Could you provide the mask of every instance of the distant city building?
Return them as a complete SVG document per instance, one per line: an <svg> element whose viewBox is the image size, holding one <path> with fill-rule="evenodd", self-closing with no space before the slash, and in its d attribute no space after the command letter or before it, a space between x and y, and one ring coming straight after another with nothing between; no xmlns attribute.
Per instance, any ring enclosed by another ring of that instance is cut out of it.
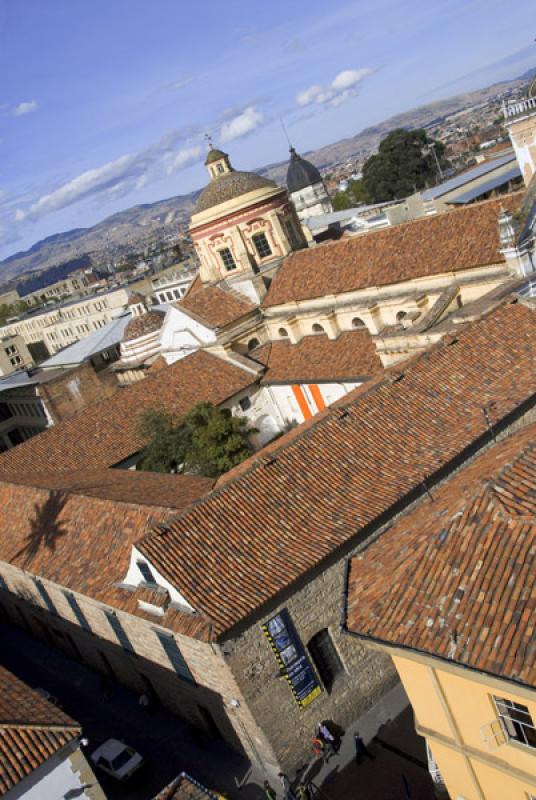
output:
<svg viewBox="0 0 536 800"><path fill-rule="evenodd" d="M16 290L13 290L0 294L0 306L11 306L17 304L21 301L21 298Z"/></svg>
<svg viewBox="0 0 536 800"><path fill-rule="evenodd" d="M0 339L0 376L5 376L22 369L25 369L33 365L33 359L23 339L20 335L15 334L6 336Z"/></svg>
<svg viewBox="0 0 536 800"><path fill-rule="evenodd" d="M302 223L310 217L333 212L332 204L320 173L318 169L309 161L303 158L291 146L290 151L290 159L287 171L286 182L290 198L293 203L299 218Z"/></svg>

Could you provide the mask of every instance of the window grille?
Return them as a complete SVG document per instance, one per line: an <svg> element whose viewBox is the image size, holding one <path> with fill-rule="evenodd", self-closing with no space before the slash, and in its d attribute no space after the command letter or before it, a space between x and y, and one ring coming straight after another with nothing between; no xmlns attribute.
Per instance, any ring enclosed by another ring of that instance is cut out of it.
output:
<svg viewBox="0 0 536 800"><path fill-rule="evenodd" d="M502 721L509 739L515 741L532 748L536 748L536 730L528 707L510 700L494 696L493 699L498 716Z"/></svg>
<svg viewBox="0 0 536 800"><path fill-rule="evenodd" d="M265 234L263 233L258 233L253 235L252 239L258 254L259 258L265 258L272 255L272 250Z"/></svg>
<svg viewBox="0 0 536 800"><path fill-rule="evenodd" d="M119 619L115 613L106 611L105 615L121 646L125 651L132 654L135 652L132 644Z"/></svg>
<svg viewBox="0 0 536 800"><path fill-rule="evenodd" d="M220 257L224 266L227 271L231 271L237 268L235 267L237 266L232 253L229 248L224 248L219 251Z"/></svg>
<svg viewBox="0 0 536 800"><path fill-rule="evenodd" d="M145 582L149 584L156 584L155 578L149 565L145 562L140 560L136 562L138 568Z"/></svg>
<svg viewBox="0 0 536 800"><path fill-rule="evenodd" d="M324 629L316 634L309 642L308 648L318 673L327 691L331 691L336 678L345 671L343 666L328 630Z"/></svg>
<svg viewBox="0 0 536 800"><path fill-rule="evenodd" d="M167 635L156 630L156 634L166 654L176 673L181 677L193 682L195 682L186 662L183 657L173 636Z"/></svg>

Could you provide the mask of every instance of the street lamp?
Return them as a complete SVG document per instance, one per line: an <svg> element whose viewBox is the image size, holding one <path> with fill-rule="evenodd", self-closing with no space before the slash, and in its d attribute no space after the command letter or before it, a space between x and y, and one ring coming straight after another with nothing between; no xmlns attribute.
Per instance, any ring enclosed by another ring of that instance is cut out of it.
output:
<svg viewBox="0 0 536 800"><path fill-rule="evenodd" d="M436 142L432 142L423 148L421 152L424 157L426 157L432 153L435 160L436 165L439 176L441 181L443 181L444 176L441 168L440 163L435 150Z"/></svg>

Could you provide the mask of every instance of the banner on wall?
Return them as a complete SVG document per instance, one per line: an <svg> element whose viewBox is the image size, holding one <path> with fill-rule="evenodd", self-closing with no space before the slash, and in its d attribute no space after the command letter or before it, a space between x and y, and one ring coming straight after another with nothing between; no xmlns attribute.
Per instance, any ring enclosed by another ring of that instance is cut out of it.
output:
<svg viewBox="0 0 536 800"><path fill-rule="evenodd" d="M300 708L305 708L317 697L321 694L322 689L307 655L305 648L296 631L287 609L282 609L279 613L262 625L262 629L271 645L282 674L286 678Z"/></svg>

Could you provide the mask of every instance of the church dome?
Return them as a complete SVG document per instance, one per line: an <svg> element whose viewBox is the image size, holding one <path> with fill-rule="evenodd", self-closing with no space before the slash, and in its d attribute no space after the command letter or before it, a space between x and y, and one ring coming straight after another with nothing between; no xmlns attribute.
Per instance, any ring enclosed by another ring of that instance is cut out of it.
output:
<svg viewBox="0 0 536 800"><path fill-rule="evenodd" d="M286 182L289 193L297 192L305 188L322 182L322 178L318 169L310 162L302 158L292 146L290 149L291 157L287 172L287 177Z"/></svg>
<svg viewBox="0 0 536 800"><path fill-rule="evenodd" d="M205 161L205 165L208 165L217 161L221 159L228 158L228 154L221 150L211 147L208 153Z"/></svg>
<svg viewBox="0 0 536 800"><path fill-rule="evenodd" d="M141 315L133 317L129 322L125 328L122 341L125 342L131 342L158 330L162 327L164 319L164 312L153 310Z"/></svg>
<svg viewBox="0 0 536 800"><path fill-rule="evenodd" d="M218 205L229 201L255 190L265 188L273 189L278 188L275 182L254 173L231 170L213 179L201 193L196 204L196 213L201 212ZM209 158L212 153L217 151L210 151Z"/></svg>

